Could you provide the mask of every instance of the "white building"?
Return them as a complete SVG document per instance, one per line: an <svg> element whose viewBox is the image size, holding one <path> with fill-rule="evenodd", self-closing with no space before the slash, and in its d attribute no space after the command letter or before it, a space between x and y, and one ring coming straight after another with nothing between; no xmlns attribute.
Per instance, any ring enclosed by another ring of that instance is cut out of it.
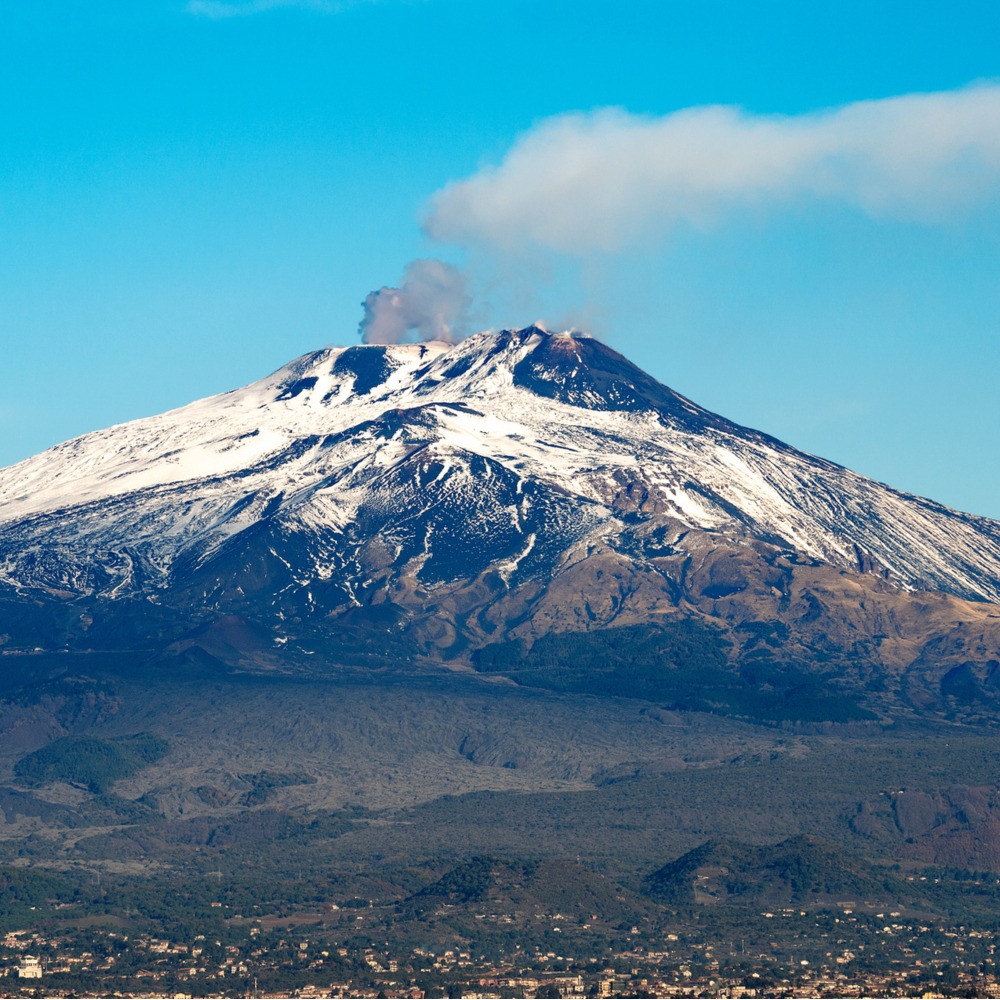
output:
<svg viewBox="0 0 1000 1000"><path fill-rule="evenodd" d="M40 959L34 956L29 955L25 955L18 969L18 976L22 979L42 979L42 969Z"/></svg>

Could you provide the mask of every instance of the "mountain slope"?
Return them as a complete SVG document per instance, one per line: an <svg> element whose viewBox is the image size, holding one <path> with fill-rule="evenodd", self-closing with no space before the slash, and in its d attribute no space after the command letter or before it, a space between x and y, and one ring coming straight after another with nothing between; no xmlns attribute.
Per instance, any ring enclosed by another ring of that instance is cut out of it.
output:
<svg viewBox="0 0 1000 1000"><path fill-rule="evenodd" d="M908 895L906 883L886 870L873 869L870 861L848 855L832 845L813 837L797 836L774 845L756 846L723 840L709 841L656 871L646 879L646 890L654 898L674 904L716 905L721 903L756 906L826 906L843 900L897 903Z"/></svg>
<svg viewBox="0 0 1000 1000"><path fill-rule="evenodd" d="M456 346L430 344L329 349L306 355L258 383L163 414L85 435L0 472L0 607L25 607L25 598L79 609L80 623L64 611L59 643L86 647L89 621L169 607L194 624L231 612L265 625L280 649L332 632L381 634L388 653L397 634L407 648L445 659L506 637L631 624L694 611L733 631L755 621L792 621L795 654L814 657L822 642L899 669L922 658L931 642L950 670L972 645L1000 649L1000 632L990 603L1000 601L1000 524L901 493L704 410L661 384L593 338L530 329L475 336ZM9 614L0 613L13 646L29 643Z"/></svg>
<svg viewBox="0 0 1000 1000"><path fill-rule="evenodd" d="M749 534L843 567L882 572L900 586L945 591L973 599L1000 599L1000 526L882 486L702 410L658 383L595 340L529 330L477 336L451 349L439 344L326 350L304 357L259 383L164 414L80 437L3 471L0 487L6 582L115 594L164 584L179 560L202 564L226 541L254 526L276 522L341 534L360 518L376 527L386 512L396 521L431 514L438 504L457 503L472 531L500 532L489 558L506 552L514 570L524 559L535 526L564 546L631 508L671 517L693 528ZM420 559L428 578L451 578L449 536L426 547L404 529L401 556ZM108 578L77 565L74 551L85 547ZM48 565L31 544L49 543ZM62 577L51 563L66 561Z"/></svg>

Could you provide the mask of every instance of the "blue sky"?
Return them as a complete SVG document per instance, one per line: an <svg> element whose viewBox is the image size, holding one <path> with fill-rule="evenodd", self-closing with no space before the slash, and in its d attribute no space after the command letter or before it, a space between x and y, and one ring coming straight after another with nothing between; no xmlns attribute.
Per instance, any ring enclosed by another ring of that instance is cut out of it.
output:
<svg viewBox="0 0 1000 1000"><path fill-rule="evenodd" d="M0 0L0 344L3 350L0 464L9 464L68 437L241 385L320 345L357 343L362 301L371 290L399 282L410 260L437 257L464 269L473 299L471 325L518 326L537 320L588 327L663 381L712 409L890 484L974 512L1000 518L1000 170L974 138L991 111L969 111L973 153L954 154L942 175L937 151L950 122L969 108L977 81L989 104L1000 75L1000 7L993 3L589 2L498 0L420 0L194 3L185 0ZM641 180L623 172L634 224L621 239L607 192L586 189L563 207L532 186L561 164L558 143L567 131L594 155L596 186L615 174L596 153L631 143L656 166L680 147L704 157L644 193ZM848 143L832 183L824 160L799 164L777 188L748 182L754 159L771 154L770 126L796 150ZM902 117L919 136L913 157L927 168L900 208L892 199L909 181L910 158L886 155ZM684 130L712 105L737 105L714 146ZM704 174L716 184L693 216L689 187L673 203L667 183L692 183ZM526 218L568 234L559 246L526 231ZM938 106L887 100L921 93L951 95ZM471 204L486 213L479 229L467 224Z"/></svg>

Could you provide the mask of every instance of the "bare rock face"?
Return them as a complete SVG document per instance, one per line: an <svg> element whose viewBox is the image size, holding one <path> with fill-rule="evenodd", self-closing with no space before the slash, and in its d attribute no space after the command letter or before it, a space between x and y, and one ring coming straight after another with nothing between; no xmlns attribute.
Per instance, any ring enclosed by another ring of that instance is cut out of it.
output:
<svg viewBox="0 0 1000 1000"><path fill-rule="evenodd" d="M223 669L314 672L339 663L444 663L466 669L479 649L515 639L529 646L543 636L696 620L719 637L732 670L754 677L773 669L803 671L849 691L875 713L900 709L990 716L1000 692L1000 524L904 494L701 409L592 338L532 329L478 335L462 343L355 347L314 352L250 386L167 413L80 437L0 472L0 649L25 669L54 672L52 657L85 650L132 651L137 662L198 664Z"/></svg>

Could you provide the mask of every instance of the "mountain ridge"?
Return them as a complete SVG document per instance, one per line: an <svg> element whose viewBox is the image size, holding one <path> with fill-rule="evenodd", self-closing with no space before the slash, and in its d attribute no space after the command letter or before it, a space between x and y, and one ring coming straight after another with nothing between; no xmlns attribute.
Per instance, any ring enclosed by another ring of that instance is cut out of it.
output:
<svg viewBox="0 0 1000 1000"><path fill-rule="evenodd" d="M256 639L243 650L222 643L229 667L304 662L319 649L324 662L421 659L469 666L473 651L506 639L533 641L547 634L665 623L690 616L723 634L734 669L750 657L777 659L784 676L804 668L825 677L853 671L862 687L887 687L911 706L939 705L971 685L992 698L991 663L1000 653L1000 524L902 493L711 413L655 380L593 337L529 329L477 335L452 347L441 343L331 348L305 355L257 383L159 415L85 435L0 472L0 625L8 651L36 647L41 612L25 613L26 602L39 602L62 623L45 648L90 649L95 634L149 636L149 656L176 648L182 637L234 614L274 644L269 654ZM969 675L965 688L943 678L956 669Z"/></svg>
<svg viewBox="0 0 1000 1000"><path fill-rule="evenodd" d="M344 473L363 474L366 455L357 451L392 452L386 447L401 436L412 446L386 458L406 462L464 452L524 481L542 479L589 507L655 507L696 529L738 530L846 568L880 572L902 587L944 591L975 600L1000 600L1000 525L892 489L710 413L659 383L594 339L529 329L475 337L451 348L444 344L348 347L307 354L257 383L159 415L82 436L0 472L0 524L9 538L12 524L51 522L92 502L114 505L120 497L140 497L153 510L168 505L185 483L204 483L205 492L229 494L222 510L208 504L190 532L177 516L171 526L181 552L199 546L198 530L223 538L283 511L289 513L341 481L337 506L348 515L356 511ZM906 540L885 545L865 519L891 535L892 518L905 521ZM567 427L567 409L587 411L587 419ZM328 504L321 513L336 528L345 521ZM323 463L322 451L338 451L337 461ZM3 578L16 585L22 581L5 566Z"/></svg>

